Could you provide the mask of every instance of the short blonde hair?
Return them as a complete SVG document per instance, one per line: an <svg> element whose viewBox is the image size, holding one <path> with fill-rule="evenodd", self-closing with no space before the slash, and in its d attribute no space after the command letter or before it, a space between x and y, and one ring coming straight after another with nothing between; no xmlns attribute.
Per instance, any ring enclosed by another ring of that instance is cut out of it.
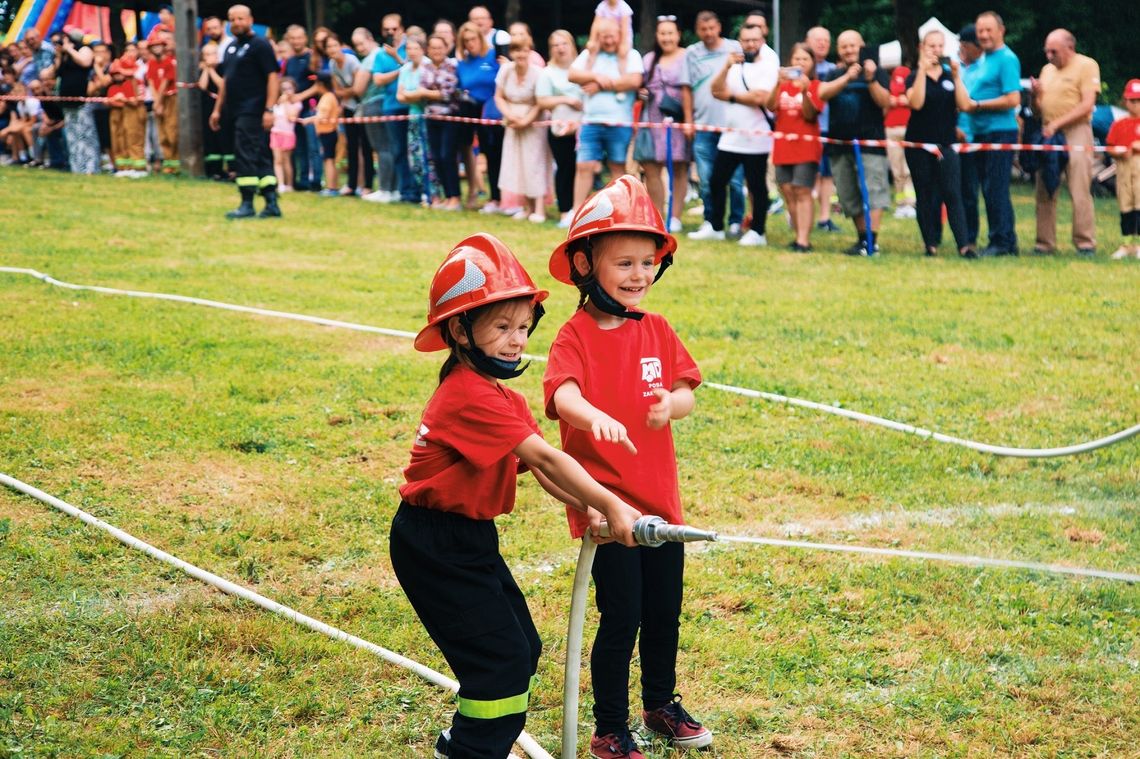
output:
<svg viewBox="0 0 1140 759"><path fill-rule="evenodd" d="M477 57L483 57L489 52L489 46L486 37L473 22L468 21L462 24L459 28L456 34L456 51L459 57L466 59L470 57L465 44L465 37L473 34L479 43L479 50Z"/></svg>
<svg viewBox="0 0 1140 759"><path fill-rule="evenodd" d="M573 55L576 57L578 53L576 42L574 36L568 31L564 29L557 29L550 34L548 38L548 45L552 45L557 40L562 40L567 42L570 46Z"/></svg>

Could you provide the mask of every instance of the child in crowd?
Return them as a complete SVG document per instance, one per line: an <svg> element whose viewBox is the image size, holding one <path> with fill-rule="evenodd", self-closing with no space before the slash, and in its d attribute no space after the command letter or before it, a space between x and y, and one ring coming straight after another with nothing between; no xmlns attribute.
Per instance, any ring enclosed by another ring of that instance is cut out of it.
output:
<svg viewBox="0 0 1140 759"><path fill-rule="evenodd" d="M178 120L176 63L172 51L172 40L167 32L157 33L152 31L149 37L149 47L152 58L147 67L147 80L150 87L153 104L153 111L162 159L161 164L156 163L155 170L173 174L179 170Z"/></svg>
<svg viewBox="0 0 1140 759"><path fill-rule="evenodd" d="M205 172L208 177L217 180L222 179L224 174L224 146L222 132L209 128L209 117L219 92L224 85L224 79L218 71L219 45L211 40L201 47L199 66L200 71L197 86L203 125L202 134Z"/></svg>
<svg viewBox="0 0 1140 759"><path fill-rule="evenodd" d="M794 43L791 48L788 67L780 68L778 86L772 89L766 107L776 115L775 131L787 134L793 134L810 139L775 139L771 156L776 176L776 182L785 200L796 238L790 246L793 252L811 253L810 235L813 224L814 206L812 194L822 154L818 116L823 106L818 94L820 83L815 74L815 60L805 43Z"/></svg>
<svg viewBox="0 0 1140 759"><path fill-rule="evenodd" d="M596 483L573 458L544 442L525 398L499 382L522 374L521 359L548 293L538 288L508 248L493 236L479 233L458 243L434 275L430 289L428 322L413 342L418 351L449 350L438 384L422 416L400 490L402 500L392 524L389 543L393 569L413 608L461 683L451 727L438 736L436 758L506 757L523 727L541 643L522 594L500 554L494 517L513 511L517 476L529 470L551 495L584 511L586 503L606 513L612 533L627 545L633 545L632 524L641 514Z"/></svg>
<svg viewBox="0 0 1140 759"><path fill-rule="evenodd" d="M671 421L687 416L694 407L693 389L702 381L698 368L665 317L638 309L649 288L671 263L677 240L668 232L643 183L626 174L584 202L571 223L567 240L554 250L549 266L552 277L580 289L579 309L560 330L551 348L543 383L546 415L559 419L563 448L603 485L640 510L675 524L683 523ZM642 759L629 731L628 681L633 647L640 631L641 684L644 725L682 749L710 746L713 735L685 711L676 692L676 665L683 582L684 548L682 542L631 550L611 543L598 546L593 571L600 622L591 655L595 727L590 756L611 759ZM589 529L594 536L602 516L590 509L586 514L568 511L572 536L581 537Z"/></svg>
<svg viewBox="0 0 1140 759"><path fill-rule="evenodd" d="M1114 154L1117 169L1116 190L1121 219L1122 245L1112 256L1116 261L1134 255L1140 259L1140 79L1132 79L1126 84L1123 95L1128 116L1113 123L1106 140L1109 146L1127 149L1123 152Z"/></svg>
<svg viewBox="0 0 1140 759"><path fill-rule="evenodd" d="M112 82L105 93L108 98L112 153L116 177L135 177L145 175L145 152L144 147L145 107L142 103L134 75L134 62L129 59L115 59L109 69Z"/></svg>
<svg viewBox="0 0 1140 759"><path fill-rule="evenodd" d="M634 12L631 6L624 0L601 0L595 8L594 20L586 47L591 52L591 61L600 49L597 33L597 21L601 19L611 19L618 23L620 37L618 51L618 58L623 60L632 48L633 42L633 28L632 21Z"/></svg>
<svg viewBox="0 0 1140 759"><path fill-rule="evenodd" d="M300 102L292 102L296 91L296 81L290 77L282 77L280 84L279 100L273 107L274 120L270 133L270 145L272 152L279 193L293 192L293 176L294 172L292 159L296 143L295 123L303 106Z"/></svg>
<svg viewBox="0 0 1140 759"><path fill-rule="evenodd" d="M0 140L8 146L10 154L17 163L28 164L33 160L36 126L42 118L42 108L39 98L32 94L24 83L17 81L12 85L11 96L20 99L12 101L9 124L0 133Z"/></svg>
<svg viewBox="0 0 1140 759"><path fill-rule="evenodd" d="M337 120L340 116L340 103L333 91L331 75L326 71L316 73L314 87L319 98L314 115L300 120L304 123L314 123L324 167L325 187L320 194L325 197L335 197L340 195L336 161L336 152L338 137Z"/></svg>
<svg viewBox="0 0 1140 759"><path fill-rule="evenodd" d="M15 82L10 93L13 97L25 99L15 101L15 106L11 112L9 124L0 131L0 141L7 146L13 161L22 164L29 164L34 157L35 132L37 121L41 116L42 111L39 99L28 94L26 86L20 82Z"/></svg>

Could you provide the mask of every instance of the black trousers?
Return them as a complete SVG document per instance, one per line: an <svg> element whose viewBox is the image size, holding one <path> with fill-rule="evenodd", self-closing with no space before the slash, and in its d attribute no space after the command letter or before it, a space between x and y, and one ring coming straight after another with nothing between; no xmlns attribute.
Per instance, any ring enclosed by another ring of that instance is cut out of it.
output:
<svg viewBox="0 0 1140 759"><path fill-rule="evenodd" d="M271 150L269 146L269 131L262 127L262 114L243 115L235 116L233 123L235 158L233 166L239 186L256 186L263 190L267 187L276 187L276 181ZM257 181L250 183L251 178Z"/></svg>
<svg viewBox="0 0 1140 759"><path fill-rule="evenodd" d="M911 174L916 196L916 208L917 220L924 243L927 247L939 247L942 237L941 207L945 203L947 210L947 220L959 250L972 243L968 231L961 189L961 166L959 154L953 150L951 145L940 145L943 154L941 159L924 150L916 148L905 148L905 156Z"/></svg>
<svg viewBox="0 0 1140 759"><path fill-rule="evenodd" d="M541 650L541 643L523 596L498 551L498 536L494 522L473 520L460 515L401 504L392 523L389 545L392 563L399 582L425 628L442 653L459 681L458 706L451 726L449 759L504 759L526 723L526 700ZM504 706L503 698L515 702Z"/></svg>
<svg viewBox="0 0 1140 759"><path fill-rule="evenodd" d="M559 137L548 131L548 141L555 164L555 191L559 213L565 213L573 209L573 191L576 168L576 134L571 134Z"/></svg>
<svg viewBox="0 0 1140 759"><path fill-rule="evenodd" d="M364 189L371 189L375 176L375 162L372 157L372 148L363 124L347 123L344 127L346 142L348 173L345 185L353 190L357 189L362 159L364 171ZM350 117L356 114L346 110L344 116Z"/></svg>
<svg viewBox="0 0 1140 759"><path fill-rule="evenodd" d="M492 201L498 203L501 199L501 192L498 185L501 165L502 149L505 131L501 125L480 125L478 128L479 148L486 160L488 172L489 195Z"/></svg>
<svg viewBox="0 0 1140 759"><path fill-rule="evenodd" d="M1121 222L1121 232L1123 236L1133 236L1140 235L1140 211L1135 210L1127 212L1121 212L1120 216Z"/></svg>
<svg viewBox="0 0 1140 759"><path fill-rule="evenodd" d="M597 735L604 735L626 728L629 722L628 688L631 656L640 631L641 690L644 709L653 710L671 701L676 690L676 661L683 590L684 543L667 543L657 548L637 547L633 549L612 542L598 546L592 572L600 621L592 649L590 665L595 699L593 711Z"/></svg>
<svg viewBox="0 0 1140 759"><path fill-rule="evenodd" d="M978 154L972 153L959 154L960 162L961 180L960 184L968 242L971 246L977 243L979 232L979 215L978 196L980 189L980 182L978 174Z"/></svg>
<svg viewBox="0 0 1140 759"><path fill-rule="evenodd" d="M224 161L223 136L222 130L215 131L209 127L209 119L215 100L209 92L199 91L200 101L200 111L202 127L202 142L204 161L204 169L208 178L222 175ZM228 125L223 123L221 126L224 130Z"/></svg>
<svg viewBox="0 0 1140 759"><path fill-rule="evenodd" d="M770 201L766 181L768 154L741 154L718 150L713 165L712 175L709 183L712 202L712 227L718 231L723 231L726 200L728 184L738 166L743 165L746 185L753 200L752 216L750 228L760 234L765 234L767 216Z"/></svg>

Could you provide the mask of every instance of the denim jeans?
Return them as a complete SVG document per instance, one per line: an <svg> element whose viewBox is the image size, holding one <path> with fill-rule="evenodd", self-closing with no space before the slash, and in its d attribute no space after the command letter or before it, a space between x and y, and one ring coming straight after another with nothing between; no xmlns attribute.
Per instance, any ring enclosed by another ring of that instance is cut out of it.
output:
<svg viewBox="0 0 1140 759"><path fill-rule="evenodd" d="M1003 150L978 153L978 169L988 222L990 246L1008 251L1016 250L1017 246L1014 215L1010 193L1011 174L1014 157L1013 151ZM999 130L975 135L976 141L990 143L1016 143L1019 133L1015 130Z"/></svg>
<svg viewBox="0 0 1140 759"><path fill-rule="evenodd" d="M387 130L388 144L395 177L395 185L402 201L409 202L419 202L421 192L416 186L412 176L408 155L408 137L409 121L391 121L384 124Z"/></svg>
<svg viewBox="0 0 1140 759"><path fill-rule="evenodd" d="M700 193L704 208L704 220L711 224L714 217L711 191L713 168L717 153L717 144L721 136L716 133L702 131L695 134L693 144L693 155L700 181ZM741 224L744 214L744 179L743 166L739 166L732 176L729 185L729 224Z"/></svg>
<svg viewBox="0 0 1140 759"><path fill-rule="evenodd" d="M446 198L458 198L460 194L456 149L457 131L455 122L437 121L428 120L427 125L427 132L430 156L434 165Z"/></svg>
<svg viewBox="0 0 1140 759"><path fill-rule="evenodd" d="M314 124L299 124L295 125L296 144L293 156L295 168L295 176L294 185L297 190L311 190L316 191L320 189L323 171L319 140L316 135Z"/></svg>

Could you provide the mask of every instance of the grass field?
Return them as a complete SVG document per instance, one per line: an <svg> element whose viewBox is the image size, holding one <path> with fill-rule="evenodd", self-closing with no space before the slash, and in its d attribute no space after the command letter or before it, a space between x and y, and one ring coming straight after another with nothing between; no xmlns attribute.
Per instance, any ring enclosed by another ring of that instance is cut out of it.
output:
<svg viewBox="0 0 1140 759"><path fill-rule="evenodd" d="M447 673L391 574L386 537L414 428L435 381L439 358L414 353L409 341L171 303L61 290L26 277L0 274L0 470L58 496L177 556ZM716 732L715 757L816 756L1140 756L1140 586L1021 572L720 544L690 550L679 673L685 705ZM667 314L709 379L823 401L986 442L1037 447L1085 441L1137 423L1140 413L1140 262L1107 262L1119 241L1115 206L1098 200L1099 258L923 259L914 222L886 221L879 260L839 256L853 236L817 237L814 256L787 254L788 229L773 221L770 251L682 241L677 264L650 295L646 306ZM2 490L0 507L0 756L426 756L452 708L444 694L405 671L223 595L31 499ZM994 458L857 423L702 389L694 414L674 427L688 521L721 532L985 555L1134 572L1140 570L1140 444L1135 440L1080 457L1033 461ZM560 234L551 226L289 195L281 222L226 223L238 193L217 184L155 179L135 183L0 168L0 265L36 268L66 281L181 294L409 330L423 322L428 279L452 243L477 230L499 234L552 296L529 350L542 354L577 298L547 275L545 261ZM527 730L558 754L566 617L577 547L567 536L561 509L527 478L515 513L499 520L503 551L525 591L546 646ZM1016 197L1023 248L1032 241L1032 197ZM539 405L541 364L511 384ZM583 673L582 736L587 737L591 696ZM673 756L661 743L650 743L648 757Z"/></svg>

